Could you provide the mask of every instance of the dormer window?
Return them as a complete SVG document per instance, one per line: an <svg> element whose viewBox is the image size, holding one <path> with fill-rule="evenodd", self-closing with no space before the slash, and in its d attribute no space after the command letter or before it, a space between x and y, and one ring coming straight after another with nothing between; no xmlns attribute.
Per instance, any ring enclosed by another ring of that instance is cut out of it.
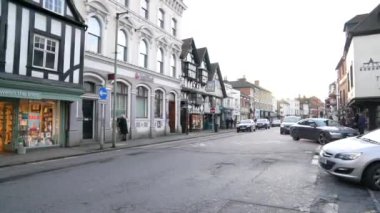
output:
<svg viewBox="0 0 380 213"><path fill-rule="evenodd" d="M49 10L59 14L63 14L63 0L44 0L44 5L43 3L44 8L48 9Z"/></svg>

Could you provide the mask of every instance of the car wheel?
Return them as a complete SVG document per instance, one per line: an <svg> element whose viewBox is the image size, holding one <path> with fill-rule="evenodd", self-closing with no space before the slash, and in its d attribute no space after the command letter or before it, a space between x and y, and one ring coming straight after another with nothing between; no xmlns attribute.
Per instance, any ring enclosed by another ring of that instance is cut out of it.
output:
<svg viewBox="0 0 380 213"><path fill-rule="evenodd" d="M319 144L323 145L329 142L325 133L324 134L323 132L319 134L318 141Z"/></svg>
<svg viewBox="0 0 380 213"><path fill-rule="evenodd" d="M290 135L291 135L294 141L298 141L300 139L298 135L295 131L292 131Z"/></svg>
<svg viewBox="0 0 380 213"><path fill-rule="evenodd" d="M380 163L379 163L371 165L368 169L367 168L364 174L363 180L367 187L373 190L379 191L380 189Z"/></svg>
<svg viewBox="0 0 380 213"><path fill-rule="evenodd" d="M280 130L280 134L283 135L284 134L283 130Z"/></svg>
<svg viewBox="0 0 380 213"><path fill-rule="evenodd" d="M256 130L256 126L254 129L254 133Z"/></svg>
<svg viewBox="0 0 380 213"><path fill-rule="evenodd" d="M239 133L239 130L237 130L237 133Z"/></svg>
<svg viewBox="0 0 380 213"><path fill-rule="evenodd" d="M251 126L249 131L252 132L252 128Z"/></svg>

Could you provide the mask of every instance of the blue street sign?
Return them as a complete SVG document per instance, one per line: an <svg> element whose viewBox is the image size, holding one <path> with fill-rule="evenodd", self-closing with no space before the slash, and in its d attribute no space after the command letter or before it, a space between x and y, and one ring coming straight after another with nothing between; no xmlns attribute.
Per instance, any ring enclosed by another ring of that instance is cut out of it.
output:
<svg viewBox="0 0 380 213"><path fill-rule="evenodd" d="M103 87L99 88L99 98L102 100L106 100L108 96L107 89L106 87Z"/></svg>

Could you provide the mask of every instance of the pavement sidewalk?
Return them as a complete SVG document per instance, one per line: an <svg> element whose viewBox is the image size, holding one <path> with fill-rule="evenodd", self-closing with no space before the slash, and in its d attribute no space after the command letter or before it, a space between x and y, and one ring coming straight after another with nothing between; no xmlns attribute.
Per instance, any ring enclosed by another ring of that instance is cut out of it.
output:
<svg viewBox="0 0 380 213"><path fill-rule="evenodd" d="M167 136L160 136L155 138L151 138L137 139L125 141L118 141L116 144L116 148L112 148L112 142L106 142L101 150L98 142L83 144L79 146L63 148L61 147L56 147L36 149L28 150L26 154L8 153L0 153L0 168L9 167L19 165L63 158L84 155L95 153L110 151L134 147L144 146L154 144L189 139L193 138L211 136L209 135L224 134L236 131L235 129L220 129L217 133L210 130L203 131L199 132L190 132L188 135L184 134L171 134Z"/></svg>

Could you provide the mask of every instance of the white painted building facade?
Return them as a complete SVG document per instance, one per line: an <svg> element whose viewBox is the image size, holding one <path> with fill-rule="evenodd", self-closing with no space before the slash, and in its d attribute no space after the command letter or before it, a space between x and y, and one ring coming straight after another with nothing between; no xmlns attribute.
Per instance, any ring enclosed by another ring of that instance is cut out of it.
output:
<svg viewBox="0 0 380 213"><path fill-rule="evenodd" d="M127 121L129 129L129 138L155 137L180 131L180 98L181 90L180 86L181 66L180 56L182 43L180 39L182 14L186 7L182 0L159 0L155 1L141 0L118 1L110 0L101 1L95 0L79 0L75 2L88 27L86 34L86 44L84 60L84 85L86 92L72 111L76 113L71 118L77 121L77 130L76 141L95 141L100 140L100 131L104 132L106 142L111 140L112 132L113 111L115 107L117 117L123 114L127 115ZM113 92L114 82L112 78L115 67L115 55L116 31L118 36L117 43L117 78L116 107L113 106ZM109 97L105 100L100 100L98 93L100 87L107 87ZM101 107L103 103L105 107L104 121L105 127L101 128ZM116 13L119 13L118 29L116 29Z"/></svg>

